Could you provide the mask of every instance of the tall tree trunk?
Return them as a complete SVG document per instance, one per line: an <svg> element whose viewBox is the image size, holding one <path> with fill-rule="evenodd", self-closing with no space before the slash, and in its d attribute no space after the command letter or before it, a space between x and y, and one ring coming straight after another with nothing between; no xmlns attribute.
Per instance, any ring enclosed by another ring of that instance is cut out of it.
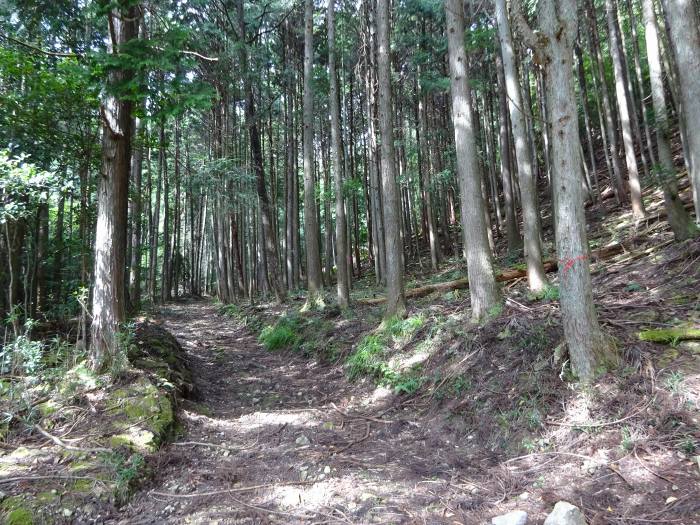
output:
<svg viewBox="0 0 700 525"><path fill-rule="evenodd" d="M126 315L125 294L125 263L127 224L128 191L132 125L131 120L132 102L107 90L100 108L102 120L102 167L97 196L97 219L95 239L95 270L92 309L90 360L93 370L103 370L113 360L119 351L117 334ZM107 15L110 39L108 45L110 54L119 56L120 47L137 37L138 20L140 9L133 1L119 0ZM128 82L132 77L132 72L122 65L111 70L108 75L108 83L115 86Z"/></svg>
<svg viewBox="0 0 700 525"><path fill-rule="evenodd" d="M65 195L61 193L58 204L55 233L54 234L54 259L52 273L52 280L54 300L59 302L63 302L63 288L62 284L63 258L65 246L64 235L65 199ZM70 259L70 254L68 258Z"/></svg>
<svg viewBox="0 0 700 525"><path fill-rule="evenodd" d="M614 68L615 88L622 130L623 142L626 158L633 216L638 219L644 216L644 207L642 199L638 168L635 150L630 96L627 78L627 70L625 66L619 26L617 16L616 0L605 0L607 21L609 30L610 48Z"/></svg>
<svg viewBox="0 0 700 525"><path fill-rule="evenodd" d="M614 117L606 80L596 20L596 12L593 4L593 0L584 0L586 8L586 14L589 21L589 34L592 58L595 63L597 74L593 76L599 80L598 92L601 96L605 121L605 132L608 140L610 161L612 168L612 182L614 191L619 202L627 201L627 194L624 186L618 153L618 141Z"/></svg>
<svg viewBox="0 0 700 525"><path fill-rule="evenodd" d="M314 172L314 120L313 91L312 87L313 79L313 13L314 5L313 0L305 0L304 35L303 137L304 179L304 229L306 252L308 289L307 306L311 308L322 305L322 275L319 245L319 227L317 219Z"/></svg>
<svg viewBox="0 0 700 525"><path fill-rule="evenodd" d="M260 204L260 211L264 241L264 246L270 263L268 267L268 279L278 302L285 302L287 294L281 278L279 269L277 243L272 218L272 211L266 185L264 163L251 77L249 71L247 44L247 33L243 0L237 0L237 11L240 35L239 50L241 73L243 79L245 96L245 124L249 131L252 162L256 181L256 189Z"/></svg>
<svg viewBox="0 0 700 525"><path fill-rule="evenodd" d="M600 201L600 192L595 153L595 148L593 138L593 131L588 104L588 92L584 67L582 50L580 45L575 44L575 52L579 85L581 96L581 103L583 110L587 149L590 165L590 170L593 175L593 182L595 193L595 200Z"/></svg>
<svg viewBox="0 0 700 525"><path fill-rule="evenodd" d="M141 250L142 228L142 197L141 193L143 157L143 120L137 117L134 128L135 134L131 162L131 172L133 179L134 190L132 194L130 215L132 228L131 237L131 254L129 278L129 286L130 310L135 310L139 307L141 300Z"/></svg>
<svg viewBox="0 0 700 525"><path fill-rule="evenodd" d="M404 315L406 310L402 264L403 248L400 233L401 214L399 189L396 178L391 81L390 20L389 0L377 0L377 42L378 46L377 61L379 121L381 142L381 175L386 263L387 303L385 313L385 318Z"/></svg>
<svg viewBox="0 0 700 525"><path fill-rule="evenodd" d="M149 258L149 289L148 291L150 300L154 303L158 303L157 286L157 271L158 253L161 198L161 192L160 175L162 168L159 156L158 173L155 183L156 187L156 194L155 203L152 204L153 208L151 215L151 225L149 236L150 253ZM151 190L149 193L149 203L152 192L153 181L150 158L150 151L148 159L149 184Z"/></svg>
<svg viewBox="0 0 700 525"><path fill-rule="evenodd" d="M472 313L472 319L476 321L482 320L500 301L500 294L496 284L491 251L489 246L484 215L484 204L480 188L481 180L478 163L467 73L467 62L464 44L464 30L463 5L461 0L447 0L445 4L452 100L452 112L457 160L457 169L460 185L462 226L464 243L467 248L467 261Z"/></svg>
<svg viewBox="0 0 700 525"><path fill-rule="evenodd" d="M583 204L582 177L579 150L579 132L573 80L573 47L577 32L576 0L545 0L539 4L539 19L542 32L537 34L530 29L521 11L520 0L515 0L513 5L516 24L524 40L535 53L539 62L545 65L547 103L549 108L552 143L552 174L555 220L555 231L560 283L560 304L563 324L573 372L583 381L592 381L598 368L612 358L612 346L603 333L598 322L593 302Z"/></svg>
<svg viewBox="0 0 700 525"><path fill-rule="evenodd" d="M49 292L47 280L47 262L49 235L49 204L46 202L39 205L38 212L38 220L35 267L35 283L36 293L32 307L31 317L36 317L37 311L43 311L46 309L49 296Z"/></svg>
<svg viewBox="0 0 700 525"><path fill-rule="evenodd" d="M700 16L693 0L662 0L669 22L670 35L678 68L679 91L682 104L682 116L686 132L690 179L693 190L693 198L696 216L696 221L700 226L700 73Z"/></svg>
<svg viewBox="0 0 700 525"><path fill-rule="evenodd" d="M511 31L506 9L506 0L496 0L496 9L501 52L503 64L506 90L509 100L510 117L515 146L516 158L520 183L522 212L523 216L524 244L525 257L527 262L528 280L530 290L539 291L546 287L547 281L542 260L542 251L540 241L541 234L536 189L536 185L526 123L523 111L523 104L515 60Z"/></svg>
<svg viewBox="0 0 700 525"><path fill-rule="evenodd" d="M645 35L652 99L657 130L657 148L660 165L656 172L657 179L662 187L669 224L677 240L684 240L695 234L695 227L682 202L678 197L676 182L677 177L670 146L670 135L660 54L658 30L653 0L642 0Z"/></svg>
<svg viewBox="0 0 700 525"><path fill-rule="evenodd" d="M346 309L349 305L349 291L347 241L347 225L343 192L342 166L343 162L342 157L339 92L336 70L335 31L334 14L335 0L329 0L327 11L327 31L329 60L328 65L330 85L331 139L332 158L334 177L335 201L335 225L337 280L337 300L340 307Z"/></svg>
<svg viewBox="0 0 700 525"><path fill-rule="evenodd" d="M522 240L518 229L515 198L511 170L511 151L509 133L509 118L502 61L499 54L497 61L497 74L499 89L500 126L499 133L500 160L506 220L506 232L508 253L512 254L518 251L522 246Z"/></svg>
<svg viewBox="0 0 700 525"><path fill-rule="evenodd" d="M165 133L165 117L162 117L160 144L161 165L162 169L161 174L163 185L163 256L161 276L161 300L164 302L171 299L171 287L172 281L171 268L172 260L170 236L171 225L170 200L170 179L168 171L167 148L167 141Z"/></svg>

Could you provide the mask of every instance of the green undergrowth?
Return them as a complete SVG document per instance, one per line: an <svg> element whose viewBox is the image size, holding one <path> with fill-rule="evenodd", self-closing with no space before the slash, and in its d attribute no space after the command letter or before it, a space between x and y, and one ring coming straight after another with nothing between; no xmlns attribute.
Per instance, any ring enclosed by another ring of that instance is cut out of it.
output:
<svg viewBox="0 0 700 525"><path fill-rule="evenodd" d="M420 365L416 364L403 371L399 363L391 359L395 351L408 343L416 332L425 325L425 319L421 314L404 319L392 318L384 321L377 329L363 337L358 344L356 349L347 359L345 364L349 380L355 380L361 377L373 378L382 384L392 387L399 393L413 394L418 390L424 381L420 374Z"/></svg>
<svg viewBox="0 0 700 525"><path fill-rule="evenodd" d="M290 351L330 362L336 362L340 356L339 348L341 344L339 340L338 325L348 321L339 312L329 311L321 313L313 311L304 312L295 310L290 310L277 318L273 323L271 319L261 318L254 320L247 314L247 325L253 332L258 334L258 341L267 349L271 351Z"/></svg>
<svg viewBox="0 0 700 525"><path fill-rule="evenodd" d="M3 407L1 437L9 447L0 457L0 474L50 475L46 481L39 481L23 488L10 484L3 487L7 493L0 505L0 522L13 524L89 522L92 515L126 503L138 485L148 478L147 458L176 433L175 408L178 398L194 393L184 351L171 334L155 324L143 322L133 325L120 350L126 361L119 366L119 375L95 374L84 360L70 366L70 360L61 361L61 366L38 368L33 376L15 376L0 383L0 403ZM80 450L68 450L59 446L47 446L39 430L60 436L72 444L76 439ZM53 464L60 468L59 473L76 478L57 481L49 477L54 473ZM18 436L37 436L20 447L12 446ZM83 417L89 406L90 418Z"/></svg>

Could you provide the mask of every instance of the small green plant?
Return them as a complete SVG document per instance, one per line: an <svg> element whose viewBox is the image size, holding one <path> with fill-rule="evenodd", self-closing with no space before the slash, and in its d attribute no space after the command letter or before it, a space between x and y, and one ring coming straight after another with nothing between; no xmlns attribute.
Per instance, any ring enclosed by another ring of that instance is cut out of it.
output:
<svg viewBox="0 0 700 525"><path fill-rule="evenodd" d="M283 349L296 349L300 343L300 339L297 334L300 328L298 320L295 318L284 316L278 320L276 324L266 326L261 332L257 340L269 350L273 351Z"/></svg>
<svg viewBox="0 0 700 525"><path fill-rule="evenodd" d="M385 347L385 341L381 334L371 334L364 337L360 342L355 352L347 359L348 375L351 381L362 375L376 375L386 365L383 360L383 356Z"/></svg>
<svg viewBox="0 0 700 525"><path fill-rule="evenodd" d="M546 350L550 342L545 326L541 324L534 324L531 328L527 335L519 341L519 347L524 350L530 350L537 353Z"/></svg>
<svg viewBox="0 0 700 525"><path fill-rule="evenodd" d="M4 374L13 371L21 371L28 375L33 375L39 372L42 367L42 354L44 346L41 341L33 341L26 335L20 335L12 342L4 346L0 354L0 369Z"/></svg>
<svg viewBox="0 0 700 525"><path fill-rule="evenodd" d="M527 297L532 301L558 301L560 297L559 292L559 287L554 285L547 285L541 290L533 293L529 293Z"/></svg>
<svg viewBox="0 0 700 525"><path fill-rule="evenodd" d="M521 442L521 447L529 453L532 453L538 451L539 449L537 442L530 438L523 438Z"/></svg>
<svg viewBox="0 0 700 525"><path fill-rule="evenodd" d="M664 385L671 393L675 394L679 394L681 391L684 378L683 374L679 371L671 371L664 379Z"/></svg>
<svg viewBox="0 0 700 525"><path fill-rule="evenodd" d="M417 392L423 383L423 378L417 376L413 374L402 374L404 373L398 375L390 382L394 389L395 393L402 394L412 395Z"/></svg>
<svg viewBox="0 0 700 525"><path fill-rule="evenodd" d="M634 281L630 281L632 282L628 283L626 287L625 286L626 291L631 292L635 292L643 290L643 287L638 283Z"/></svg>
<svg viewBox="0 0 700 525"><path fill-rule="evenodd" d="M472 388L472 384L470 379L464 376L458 376L454 381L452 385L452 389L454 393L457 397L461 396Z"/></svg>
<svg viewBox="0 0 700 525"><path fill-rule="evenodd" d="M127 456L119 452L110 452L102 455L102 461L114 471L114 479L116 484L115 491L118 500L123 501L126 499L136 478L141 474L145 464L145 460L143 456L137 453Z"/></svg>
<svg viewBox="0 0 700 525"><path fill-rule="evenodd" d="M114 378L120 378L129 367L128 355L130 350L135 344L135 339L136 323L132 321L121 324L122 325L116 334L117 352L113 357L110 364L110 375Z"/></svg>
<svg viewBox="0 0 700 525"><path fill-rule="evenodd" d="M233 318L237 319L241 317L242 313L241 309L238 305L232 304L223 304L218 308L218 312L222 315Z"/></svg>
<svg viewBox="0 0 700 525"><path fill-rule="evenodd" d="M631 429L627 426L623 426L621 430L621 440L620 445L623 450L628 451L633 450L635 444L635 440L632 433Z"/></svg>
<svg viewBox="0 0 700 525"><path fill-rule="evenodd" d="M690 455L694 454L698 446L698 442L690 435L685 435L681 441L677 445L680 450L686 454Z"/></svg>

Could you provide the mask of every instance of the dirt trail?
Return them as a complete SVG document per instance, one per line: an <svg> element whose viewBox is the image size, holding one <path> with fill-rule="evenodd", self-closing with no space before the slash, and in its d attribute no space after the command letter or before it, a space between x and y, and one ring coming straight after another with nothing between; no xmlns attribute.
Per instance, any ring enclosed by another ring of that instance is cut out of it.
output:
<svg viewBox="0 0 700 525"><path fill-rule="evenodd" d="M358 393L357 385L349 385L340 369L322 365L299 356L266 351L245 328L217 314L213 304L198 302L167 306L161 320L189 353L200 398L199 405L185 403L182 412L183 433L178 441L163 448L154 463L155 479L138 493L116 523L431 523L478 522L476 510L487 501L467 479L470 470L478 468L474 451L450 442L450 432L415 422L408 411L395 410L380 418L386 399L352 397Z"/></svg>

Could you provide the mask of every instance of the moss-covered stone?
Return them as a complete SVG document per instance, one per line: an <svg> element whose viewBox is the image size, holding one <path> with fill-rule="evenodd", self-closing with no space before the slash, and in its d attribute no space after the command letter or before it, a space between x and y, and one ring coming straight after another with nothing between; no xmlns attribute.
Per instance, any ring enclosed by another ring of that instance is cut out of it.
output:
<svg viewBox="0 0 700 525"><path fill-rule="evenodd" d="M189 366L187 356L175 337L166 330L158 325L146 321L141 323L136 327L135 336L135 344L131 345L128 352L128 357L133 366L143 370L162 387L172 391L182 397L191 397L194 393L194 385Z"/></svg>
<svg viewBox="0 0 700 525"><path fill-rule="evenodd" d="M81 362L66 373L57 388L57 392L61 398L68 398L80 391L95 389L99 385L98 376L93 373L87 366L86 362Z"/></svg>
<svg viewBox="0 0 700 525"><path fill-rule="evenodd" d="M144 453L155 451L171 430L174 422L174 415L171 401L167 394L161 391L145 377L141 377L126 387L117 389L111 393L110 412L115 418L115 434L110 439L110 446L115 447L125 446Z"/></svg>

